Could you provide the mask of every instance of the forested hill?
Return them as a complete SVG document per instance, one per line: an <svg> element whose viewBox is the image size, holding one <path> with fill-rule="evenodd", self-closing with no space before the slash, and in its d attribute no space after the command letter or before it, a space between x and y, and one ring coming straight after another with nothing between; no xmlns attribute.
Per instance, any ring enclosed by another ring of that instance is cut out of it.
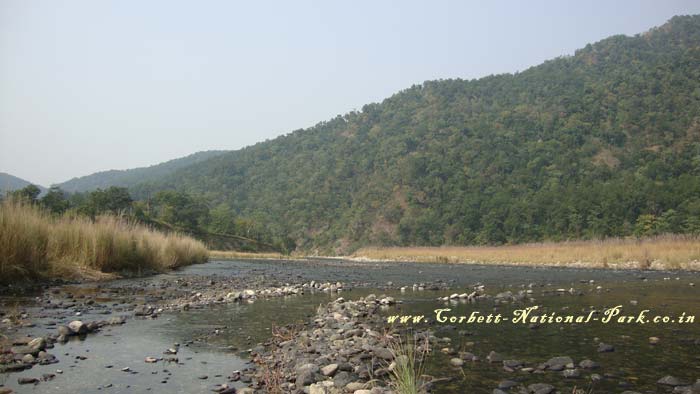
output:
<svg viewBox="0 0 700 394"><path fill-rule="evenodd" d="M202 151L187 156L151 166L124 170L114 170L104 171L81 177L72 179L57 185L63 190L70 192L82 192L107 188L111 186L126 187L130 187L142 182L146 182L163 178L182 168L211 158L226 152L227 151Z"/></svg>
<svg viewBox="0 0 700 394"><path fill-rule="evenodd" d="M171 187L202 195L214 203L225 202L241 215L264 224L275 233L292 237L301 250L344 252L363 245L420 245L508 243L664 232L700 232L700 16L678 16L662 26L632 37L613 36L579 50L574 55L555 59L519 73L491 76L475 80L435 80L406 89L379 103L290 134L183 168L155 184L143 184L134 190L138 193Z"/></svg>
<svg viewBox="0 0 700 394"><path fill-rule="evenodd" d="M10 191L21 189L31 184L31 182L25 180L4 172L0 172L0 197L6 193ZM44 187L36 185L42 192L46 190Z"/></svg>

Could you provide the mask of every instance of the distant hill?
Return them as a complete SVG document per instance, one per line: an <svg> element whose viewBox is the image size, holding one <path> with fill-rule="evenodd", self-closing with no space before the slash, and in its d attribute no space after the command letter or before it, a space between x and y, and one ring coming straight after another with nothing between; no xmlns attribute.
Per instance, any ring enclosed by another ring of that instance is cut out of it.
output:
<svg viewBox="0 0 700 394"><path fill-rule="evenodd" d="M6 192L21 189L31 184L35 185L44 192L47 189L42 186L3 172L0 172L0 196L4 195Z"/></svg>
<svg viewBox="0 0 700 394"><path fill-rule="evenodd" d="M154 183L137 185L133 190L137 194L173 188L204 196L214 204L228 204L237 214L263 224L274 233L290 235L301 250L345 252L364 245L436 245L495 244L670 232L700 233L700 16L676 16L664 25L634 36L613 36L580 49L574 55L557 58L515 74L496 75L474 80L437 80L410 87L377 104L262 143L182 167Z"/></svg>
<svg viewBox="0 0 700 394"><path fill-rule="evenodd" d="M103 189L111 186L130 187L143 182L147 183L158 180L167 176L179 169L198 163L227 152L219 150L217 151L207 151L199 152L180 158L147 167L136 168L125 170L114 170L104 171L81 177L72 179L57 185L62 189L68 192L82 192L94 190L99 188Z"/></svg>

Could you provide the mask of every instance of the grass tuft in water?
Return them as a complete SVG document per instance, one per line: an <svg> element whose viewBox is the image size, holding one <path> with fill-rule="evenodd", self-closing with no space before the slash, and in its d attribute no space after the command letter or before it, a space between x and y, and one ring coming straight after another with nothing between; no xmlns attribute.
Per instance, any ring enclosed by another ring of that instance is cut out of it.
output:
<svg viewBox="0 0 700 394"><path fill-rule="evenodd" d="M394 361L390 367L391 375L391 379L390 384L397 394L417 394L421 392L422 384L421 377L424 371L424 362L429 350L429 345L426 337L426 343L420 346L418 339L414 337L407 337L405 340L399 337L390 342L389 347L394 357Z"/></svg>

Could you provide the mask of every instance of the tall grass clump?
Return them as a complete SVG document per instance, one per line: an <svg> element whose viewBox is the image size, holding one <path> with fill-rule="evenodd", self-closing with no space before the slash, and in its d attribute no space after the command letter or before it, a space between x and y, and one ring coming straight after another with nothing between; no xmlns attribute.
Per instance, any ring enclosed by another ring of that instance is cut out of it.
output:
<svg viewBox="0 0 700 394"><path fill-rule="evenodd" d="M426 343L422 346L419 344L417 339L410 337L404 340L400 338L395 339L389 344L389 348L395 358L390 369L390 384L397 394L417 394L423 391L421 377L424 371L424 362L429 350L429 346L426 338Z"/></svg>
<svg viewBox="0 0 700 394"><path fill-rule="evenodd" d="M34 205L8 198L0 203L0 283L8 283L16 280L39 278L100 278L106 273L125 272L140 273L146 271L160 271L184 265L205 262L208 258L208 251L202 243L187 236L172 233L166 234L117 216L109 215L98 216L94 219L70 213L55 216Z"/></svg>
<svg viewBox="0 0 700 394"><path fill-rule="evenodd" d="M30 278L41 272L45 272L49 268L46 258L49 236L49 230L46 220L35 208L23 206L19 201L5 200L0 206L0 283L9 281L15 278Z"/></svg>

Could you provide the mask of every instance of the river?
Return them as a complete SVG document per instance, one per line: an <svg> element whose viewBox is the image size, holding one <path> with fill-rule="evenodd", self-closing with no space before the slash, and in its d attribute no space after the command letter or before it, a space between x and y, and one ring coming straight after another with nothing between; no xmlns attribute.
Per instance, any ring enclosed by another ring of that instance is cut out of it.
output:
<svg viewBox="0 0 700 394"><path fill-rule="evenodd" d="M1 327L6 337L45 335L56 326L77 318L87 321L122 315L130 317L124 325L107 326L83 339L75 337L48 350L60 360L54 365L37 365L21 372L0 374L0 384L19 393L134 393L209 392L217 384L226 383L239 388L247 384L227 381L232 372L250 367L249 350L270 337L272 327L311 320L318 306L338 298L355 299L372 293L389 295L403 303L382 309L384 315L411 314L434 317L434 309L449 309L451 314L468 316L474 312L511 316L514 310L537 304L539 312L587 315L589 311L621 305L624 313L636 316L643 310L662 316L700 315L700 285L700 274L687 272L630 271L409 263L376 263L321 259L310 261L215 261L148 278L125 279L107 283L52 287L42 294L1 298L3 311L25 311L29 322L26 327ZM450 367L451 354L435 349L427 363L425 373L438 377L449 377L453 380L436 385L435 393L491 393L505 378L523 385L546 382L569 394L573 387L593 388L593 392L671 392L671 387L656 384L658 380L668 374L691 383L700 377L700 321L687 324L672 323L662 324L603 324L599 321L579 324L476 324L433 324L436 336L451 338L450 349L476 354L482 361L465 363L461 368ZM319 291L293 296L259 299L254 302L219 303L183 311L165 311L156 318L132 318L131 309L140 302L158 302L158 289L195 278L216 283L231 277L251 282L273 280L278 283L339 282L351 284L341 294ZM488 363L486 357L492 350L532 368L556 356L570 356L576 363L589 358L602 366L593 370L581 369L579 378L565 379L558 373L506 372L500 363ZM493 298L475 303L437 300L450 294L469 292L483 284L486 295L529 290L527 302L494 302ZM178 344L177 362L144 363L145 356L163 357L163 351ZM56 374L54 378L35 385L18 385L20 377L39 377L45 374ZM47 299L57 298L66 292L72 301L57 308L47 308ZM422 283L440 290L413 290L413 285ZM614 352L599 352L600 342L613 346ZM650 344L650 337L658 338L658 344ZM88 308L85 299L93 300Z"/></svg>

